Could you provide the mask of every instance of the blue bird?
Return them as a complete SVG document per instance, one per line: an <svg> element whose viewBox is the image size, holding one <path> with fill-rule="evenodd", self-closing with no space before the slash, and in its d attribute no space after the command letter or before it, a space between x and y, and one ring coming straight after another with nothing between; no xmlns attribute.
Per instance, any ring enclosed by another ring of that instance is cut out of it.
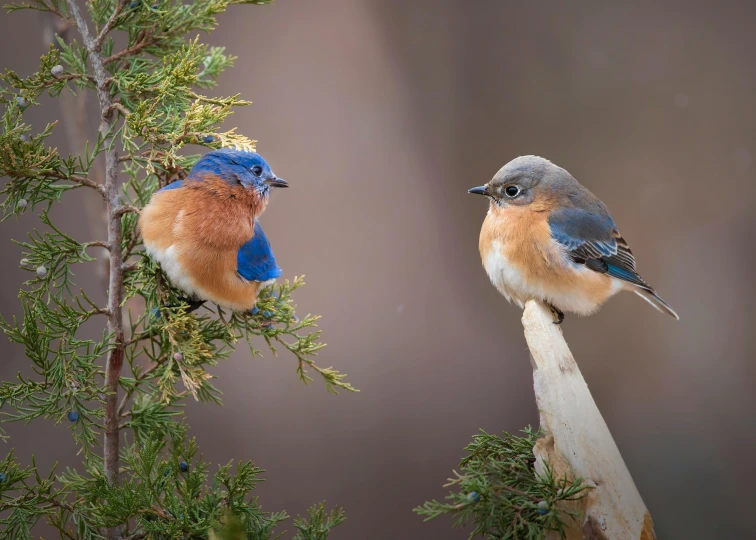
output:
<svg viewBox="0 0 756 540"><path fill-rule="evenodd" d="M173 284L195 299L211 301L221 306L240 311L254 309L259 290L272 282L282 274L265 233L257 220L267 206L271 188L288 188L288 183L275 175L266 161L257 153L239 150L224 149L206 153L195 165L184 180L178 180L159 190L141 212L140 227L147 252L159 262Z"/></svg>
<svg viewBox="0 0 756 540"><path fill-rule="evenodd" d="M489 210L481 230L479 248L484 267L495 287L509 300L521 306L529 299L541 300L551 306L560 324L566 311L586 315L596 312L604 302L622 289L634 292L658 310L679 320L675 312L636 271L635 258L604 204L566 171L543 158L535 156L523 156L513 160L503 167L488 184L470 189L469 193L484 195L490 200Z"/></svg>

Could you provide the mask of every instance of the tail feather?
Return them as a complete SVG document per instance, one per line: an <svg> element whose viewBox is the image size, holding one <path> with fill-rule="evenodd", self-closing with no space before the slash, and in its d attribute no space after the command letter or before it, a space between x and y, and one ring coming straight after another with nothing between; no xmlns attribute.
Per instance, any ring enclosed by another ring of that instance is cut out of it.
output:
<svg viewBox="0 0 756 540"><path fill-rule="evenodd" d="M651 289L637 288L633 291L656 309L673 317L677 320L680 319L677 313L654 291Z"/></svg>

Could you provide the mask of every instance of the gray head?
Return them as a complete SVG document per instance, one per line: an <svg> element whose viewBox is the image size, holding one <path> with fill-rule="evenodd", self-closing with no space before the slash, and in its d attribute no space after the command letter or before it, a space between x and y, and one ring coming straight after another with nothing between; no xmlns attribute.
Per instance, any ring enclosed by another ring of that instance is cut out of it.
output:
<svg viewBox="0 0 756 540"><path fill-rule="evenodd" d="M529 155L516 158L508 163L498 171L491 181L485 185L469 189L469 193L484 195L490 199L492 203L502 206L512 205L523 206L536 202L546 202L563 196L570 197L571 194L581 192L582 188L572 176L565 170L555 165L548 160L541 157Z"/></svg>

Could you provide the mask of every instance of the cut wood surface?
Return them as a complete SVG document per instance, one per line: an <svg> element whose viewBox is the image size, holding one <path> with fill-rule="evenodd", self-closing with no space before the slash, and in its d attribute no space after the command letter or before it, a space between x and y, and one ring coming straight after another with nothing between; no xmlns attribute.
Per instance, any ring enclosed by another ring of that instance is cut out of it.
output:
<svg viewBox="0 0 756 540"><path fill-rule="evenodd" d="M544 471L544 459L552 465L556 479L566 475L569 479L580 478L593 487L584 499L570 509L583 513L581 520L570 528L567 538L623 540L651 540L656 538L651 518L604 420L563 337L561 327L553 323L551 311L542 303L532 300L526 304L522 320L533 366L535 396L540 415L540 424L546 435L535 445L536 469L541 475Z"/></svg>

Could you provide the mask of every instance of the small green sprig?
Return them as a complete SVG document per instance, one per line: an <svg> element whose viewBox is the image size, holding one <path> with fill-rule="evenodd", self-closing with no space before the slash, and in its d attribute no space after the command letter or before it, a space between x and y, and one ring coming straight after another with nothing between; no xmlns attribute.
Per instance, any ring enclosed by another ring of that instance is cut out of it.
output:
<svg viewBox="0 0 756 540"><path fill-rule="evenodd" d="M294 537L294 540L326 540L331 530L346 520L343 509L339 507L335 507L328 513L325 509L325 502L321 502L320 504L314 505L308 509L308 517L304 518L297 516L294 520L294 525L298 532Z"/></svg>
<svg viewBox="0 0 756 540"><path fill-rule="evenodd" d="M555 478L553 468L546 462L544 474L540 475L535 472L533 448L540 434L529 427L522 431L525 436L519 437L504 433L502 437L481 431L465 449L468 454L460 463L461 473L453 470L454 476L443 486L454 488L445 499L450 502L429 501L413 510L427 521L445 515L454 516L454 527L470 527L470 539L478 536L491 539L545 538L547 531L553 531L564 539L566 523L578 516L562 502L576 501L585 496L588 486L579 479Z"/></svg>

